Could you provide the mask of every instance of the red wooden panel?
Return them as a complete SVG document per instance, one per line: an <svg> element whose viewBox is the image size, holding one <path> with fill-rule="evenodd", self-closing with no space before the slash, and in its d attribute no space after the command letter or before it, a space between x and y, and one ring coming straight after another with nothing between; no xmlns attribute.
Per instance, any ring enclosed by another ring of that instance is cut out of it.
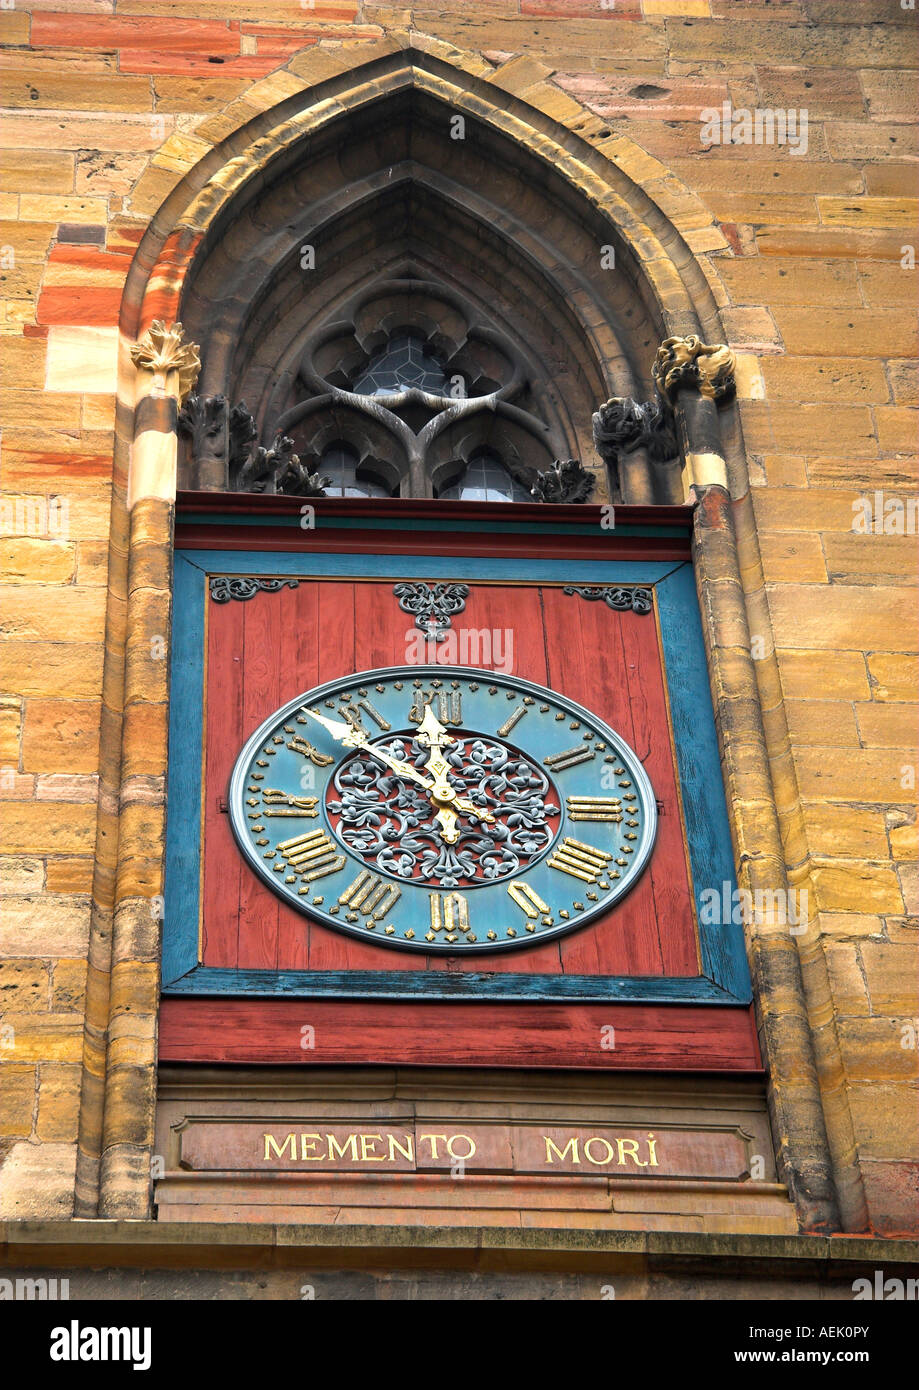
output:
<svg viewBox="0 0 919 1390"><path fill-rule="evenodd" d="M750 1009L682 1006L416 1003L297 1000L210 1000L164 999L160 1009L159 1060L294 1065L361 1064L488 1067L731 1072L762 1070ZM301 1049L304 1024L314 1028L315 1047L307 1052ZM612 1051L600 1046L609 1025L615 1029L616 1047Z"/></svg>
<svg viewBox="0 0 919 1390"><path fill-rule="evenodd" d="M304 581L296 588L258 596L243 604L211 605L208 677L208 756L206 789L208 866L212 842L220 851L205 886L206 964L281 969L481 970L477 958L421 957L365 942L312 921L280 901L239 859L225 816L217 811L242 740L279 705L318 684L358 670L405 663L412 620L394 601L391 580L381 581ZM469 628L511 635L514 674L552 687L594 709L625 737L644 761L664 810L650 870L613 912L588 927L555 941L489 959L490 972L638 975L697 974L696 946L655 622L647 616L616 613L550 586L473 584L464 613L454 620L454 632ZM239 890L239 948L231 925L234 884ZM509 655L506 638L495 655Z"/></svg>

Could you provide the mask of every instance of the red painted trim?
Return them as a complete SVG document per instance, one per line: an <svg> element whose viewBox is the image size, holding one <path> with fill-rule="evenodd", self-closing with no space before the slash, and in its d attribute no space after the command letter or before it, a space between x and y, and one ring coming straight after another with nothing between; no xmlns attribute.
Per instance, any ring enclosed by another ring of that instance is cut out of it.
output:
<svg viewBox="0 0 919 1390"><path fill-rule="evenodd" d="M762 1073L752 1009L669 1005L514 1005L366 1001L163 999L160 1012L159 1053L160 1061L303 1066L335 1064L368 1065L370 1058L384 1065L406 1065L697 1072ZM601 1046L609 1026L615 1029L615 1047L607 1050ZM314 1048L302 1049L305 1024L313 1029Z"/></svg>
<svg viewBox="0 0 919 1390"><path fill-rule="evenodd" d="M593 524L599 529L606 510L600 505L588 504L507 503L443 501L432 499L381 498L377 499L320 497L309 500L319 514L380 518L393 517L409 520L414 518L508 520L548 524L565 523ZM189 491L178 491L176 501L177 519L198 513L252 516L300 516L303 498L284 495L261 496L256 494ZM671 527L688 535L691 530L694 508L689 505L616 505L615 516L619 525L640 524ZM601 533L608 540L616 538L613 529Z"/></svg>
<svg viewBox="0 0 919 1390"><path fill-rule="evenodd" d="M672 530L672 534L658 537L628 536L601 528L601 507L514 504L511 516L506 503L451 503L386 499L367 503L362 499L315 499L317 530L308 533L273 524L275 518L300 516L301 499L289 497L254 498L248 495L180 493L177 501L176 546L183 549L298 552L307 556L311 547L328 553L383 554L411 553L444 556L614 560L639 558L651 562L689 560L692 511L690 507L623 507L615 509L619 525L660 525ZM464 531L463 523L483 520L522 523L596 525L597 535ZM347 517L355 523L366 517L392 522L387 530L359 527L321 529L321 516ZM226 522L219 525L197 523L196 517L206 512L226 515ZM427 531L424 522L450 520L453 530ZM264 517L265 525L234 526L236 517Z"/></svg>

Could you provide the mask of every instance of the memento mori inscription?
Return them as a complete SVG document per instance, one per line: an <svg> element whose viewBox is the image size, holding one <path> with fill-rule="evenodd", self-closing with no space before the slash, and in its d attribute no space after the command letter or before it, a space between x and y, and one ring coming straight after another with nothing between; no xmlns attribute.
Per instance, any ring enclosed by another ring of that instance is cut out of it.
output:
<svg viewBox="0 0 919 1390"><path fill-rule="evenodd" d="M256 1122L215 1125L194 1121L181 1133L181 1167L200 1171L399 1172L448 1172L460 1166L468 1172L537 1174L545 1176L588 1175L652 1178L694 1177L740 1180L750 1175L745 1143L737 1129L707 1129L479 1124L440 1122L402 1126L369 1123L331 1124L315 1121L310 1125Z"/></svg>

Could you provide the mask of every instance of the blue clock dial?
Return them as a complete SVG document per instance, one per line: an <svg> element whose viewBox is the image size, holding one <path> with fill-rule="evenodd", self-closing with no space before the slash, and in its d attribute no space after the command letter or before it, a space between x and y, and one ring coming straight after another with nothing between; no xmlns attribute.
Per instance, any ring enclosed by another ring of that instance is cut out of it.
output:
<svg viewBox="0 0 919 1390"><path fill-rule="evenodd" d="M277 711L249 739L236 761L230 784L230 817L237 843L254 871L296 909L339 930L413 950L442 953L512 949L578 928L611 908L635 884L651 853L657 821L654 794L637 756L613 729L581 706L533 683L487 671L441 666L411 666L358 673L304 693Z"/></svg>

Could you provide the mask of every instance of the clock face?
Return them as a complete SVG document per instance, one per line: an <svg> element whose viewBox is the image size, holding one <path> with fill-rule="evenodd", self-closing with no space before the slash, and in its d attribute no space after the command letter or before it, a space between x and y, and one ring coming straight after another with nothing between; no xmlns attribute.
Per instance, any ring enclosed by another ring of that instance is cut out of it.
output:
<svg viewBox="0 0 919 1390"><path fill-rule="evenodd" d="M657 822L653 790L635 753L609 726L581 706L531 682L486 671L435 665L370 670L328 683L290 701L263 723L241 751L231 777L229 804L233 834L250 865L288 904L331 927L412 950L455 954L526 946L572 930L608 911L637 881L651 854Z"/></svg>

